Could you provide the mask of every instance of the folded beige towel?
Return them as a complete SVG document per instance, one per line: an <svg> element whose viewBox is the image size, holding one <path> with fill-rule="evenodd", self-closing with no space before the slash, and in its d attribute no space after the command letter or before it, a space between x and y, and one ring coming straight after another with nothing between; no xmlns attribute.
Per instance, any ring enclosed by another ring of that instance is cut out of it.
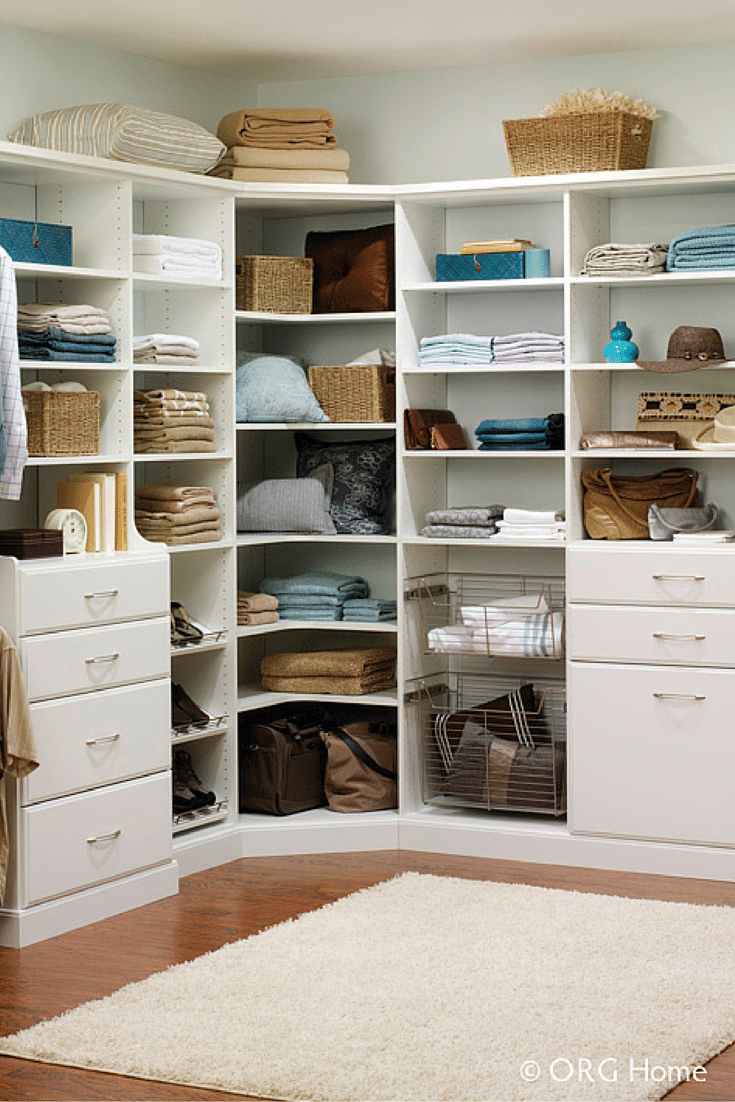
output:
<svg viewBox="0 0 735 1102"><path fill-rule="evenodd" d="M147 350L134 353L133 359L135 364L142 364L165 363L184 366L196 364L199 358L197 353L193 353L189 350L172 348L163 351Z"/></svg>
<svg viewBox="0 0 735 1102"><path fill-rule="evenodd" d="M363 695L385 691L396 686L395 680L389 677L363 678L337 677L264 677L262 679L262 688L269 691L303 694L312 694L321 693L331 695Z"/></svg>
<svg viewBox="0 0 735 1102"><path fill-rule="evenodd" d="M226 116L220 121L216 135L228 148L240 145L287 149L295 145L313 148L337 145L337 137L330 133L336 122L330 112L320 109L255 108L236 111Z"/></svg>
<svg viewBox="0 0 735 1102"><path fill-rule="evenodd" d="M215 429L215 421L206 414L193 411L177 411L173 416L169 413L160 413L154 416L148 416L136 410L134 416L134 431L139 432L145 432L160 429L171 430L175 428L194 427Z"/></svg>
<svg viewBox="0 0 735 1102"><path fill-rule="evenodd" d="M213 428L193 424L178 426L144 428L135 423L134 428L136 440L142 443L165 442L177 440L215 440L215 433Z"/></svg>
<svg viewBox="0 0 735 1102"><path fill-rule="evenodd" d="M194 523L201 522L217 523L221 513L216 505L204 505L186 510L184 513L172 513L164 511L153 511L141 510L136 501L135 519L144 523L156 525L161 527L178 528Z"/></svg>
<svg viewBox="0 0 735 1102"><path fill-rule="evenodd" d="M205 440L174 440L154 443L135 442L134 449L135 453L151 453L155 454L170 453L213 453L218 450L216 442Z"/></svg>
<svg viewBox="0 0 735 1102"><path fill-rule="evenodd" d="M319 149L300 148L286 149L278 149L244 146L233 146L220 160L214 168L231 167L271 169L328 170L346 172L350 166L350 156L346 150L332 146Z"/></svg>
<svg viewBox="0 0 735 1102"><path fill-rule="evenodd" d="M348 173L341 171L306 169L284 169L230 166L217 166L208 174L216 177L241 181L293 183L320 183L345 184L349 182Z"/></svg>
<svg viewBox="0 0 735 1102"><path fill-rule="evenodd" d="M184 501L166 501L162 499L151 499L136 495L136 510L142 513L159 513L182 514L190 515L194 509L206 506L210 508L214 507L214 499L212 495L188 499Z"/></svg>
<svg viewBox="0 0 735 1102"><path fill-rule="evenodd" d="M238 605L238 610L251 612L270 611L274 610L278 608L278 598L269 594L244 591L238 591L237 597Z"/></svg>
<svg viewBox="0 0 735 1102"><path fill-rule="evenodd" d="M238 607L237 620L238 625L243 626L249 626L261 624L277 622L279 619L279 614L275 611L247 612L241 611Z"/></svg>
<svg viewBox="0 0 735 1102"><path fill-rule="evenodd" d="M167 482L154 482L139 486L136 491L136 501L139 496L154 500L181 501L198 497L214 501L214 491L209 487L178 485Z"/></svg>
<svg viewBox="0 0 735 1102"><path fill-rule="evenodd" d="M152 542L161 542L171 546L183 545L187 544L216 542L222 539L222 533L218 528L217 530L197 532L186 535L175 535L151 533L151 534L141 532L144 538Z"/></svg>
<svg viewBox="0 0 735 1102"><path fill-rule="evenodd" d="M261 674L265 676L295 678L302 677L363 677L377 671L384 675L387 670L393 672L396 659L396 650L388 646L375 646L315 651L282 653L265 655L261 663Z"/></svg>
<svg viewBox="0 0 735 1102"><path fill-rule="evenodd" d="M133 392L135 401L142 401L158 403L164 400L184 400L202 402L207 401L207 394L202 392L192 392L171 388L159 389L144 391L137 390Z"/></svg>
<svg viewBox="0 0 735 1102"><path fill-rule="evenodd" d="M152 534L166 536L171 535L178 538L200 532L214 532L222 529L218 521L202 521L198 523L183 525L173 528L151 522L147 522L136 518L136 526L141 534L146 535Z"/></svg>

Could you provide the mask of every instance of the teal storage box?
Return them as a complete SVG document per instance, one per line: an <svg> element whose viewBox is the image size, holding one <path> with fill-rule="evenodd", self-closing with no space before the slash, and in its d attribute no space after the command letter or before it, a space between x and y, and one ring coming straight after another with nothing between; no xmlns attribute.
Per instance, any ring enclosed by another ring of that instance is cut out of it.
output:
<svg viewBox="0 0 735 1102"><path fill-rule="evenodd" d="M60 265L72 265L72 227L67 225L0 218L0 244L15 262Z"/></svg>
<svg viewBox="0 0 735 1102"><path fill-rule="evenodd" d="M446 281L491 280L525 278L525 260L523 251L516 252L472 254L436 254L436 281Z"/></svg>

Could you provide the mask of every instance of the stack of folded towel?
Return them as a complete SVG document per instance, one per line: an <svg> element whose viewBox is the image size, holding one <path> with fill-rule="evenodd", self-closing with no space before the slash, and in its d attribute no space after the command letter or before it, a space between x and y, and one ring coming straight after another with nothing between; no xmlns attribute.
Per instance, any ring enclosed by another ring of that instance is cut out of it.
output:
<svg viewBox="0 0 735 1102"><path fill-rule="evenodd" d="M441 369L454 366L469 367L486 367L495 363L564 363L564 337L542 332L527 332L498 336L481 336L464 333L455 333L422 338L420 342L419 357L421 368L426 370Z"/></svg>
<svg viewBox="0 0 735 1102"><path fill-rule="evenodd" d="M172 388L134 392L134 449L136 453L195 452L215 452L217 448L213 421L209 414L209 405L206 393L184 391Z"/></svg>
<svg viewBox="0 0 735 1102"><path fill-rule="evenodd" d="M718 226L712 226L686 231L678 235L670 242L666 265L667 270L729 269L735 267L735 225L729 224Z"/></svg>
<svg viewBox="0 0 735 1102"><path fill-rule="evenodd" d="M395 620L397 616L397 604L396 600L377 598L355 598L344 601L343 610L343 620L354 622L378 622Z"/></svg>
<svg viewBox="0 0 735 1102"><path fill-rule="evenodd" d="M23 359L83 362L114 362L116 358L116 339L112 334L112 328L107 312L101 308L90 305L78 305L23 303L17 308L17 320L19 355Z"/></svg>
<svg viewBox="0 0 735 1102"><path fill-rule="evenodd" d="M381 692L395 686L396 650L387 646L373 646L298 653L268 654L261 661L262 686L265 690L303 694L314 693L356 695Z"/></svg>
<svg viewBox="0 0 735 1102"><path fill-rule="evenodd" d="M277 598L268 594L237 590L237 623L241 626L247 626L277 622L279 619Z"/></svg>
<svg viewBox="0 0 735 1102"><path fill-rule="evenodd" d="M480 450L506 451L511 450L559 450L564 448L564 413L559 413L536 418L496 419L486 419L479 424L475 431Z"/></svg>
<svg viewBox="0 0 735 1102"><path fill-rule="evenodd" d="M259 591L277 598L280 619L336 621L343 619L343 607L347 600L368 597L368 585L364 578L326 571L317 571L286 577L267 577L259 584Z"/></svg>
<svg viewBox="0 0 735 1102"><path fill-rule="evenodd" d="M522 362L547 363L564 363L564 337L553 334L533 331L493 337L493 363L518 363Z"/></svg>
<svg viewBox="0 0 735 1102"><path fill-rule="evenodd" d="M174 546L185 544L218 541L222 538L219 509L216 504L214 493L210 487L181 486L166 482L143 484L136 489L135 518L138 531L145 539Z"/></svg>
<svg viewBox="0 0 735 1102"><path fill-rule="evenodd" d="M193 279L205 278L222 280L222 251L219 244L207 240L178 237L170 235L145 235L133 234L133 268L135 272L181 277L187 277Z"/></svg>
<svg viewBox="0 0 735 1102"><path fill-rule="evenodd" d="M426 524L421 530L420 535L424 537L444 539L465 538L488 538L497 531L497 520L503 516L504 506L495 504L488 507L482 506L473 506L441 509L429 511L425 515Z"/></svg>
<svg viewBox="0 0 735 1102"><path fill-rule="evenodd" d="M337 148L337 136L332 133L335 123L333 116L324 109L257 108L238 111L224 117L219 124L217 135L227 148L220 160L208 173L217 177L242 181L321 183L347 183L350 160L347 151Z"/></svg>
<svg viewBox="0 0 735 1102"><path fill-rule="evenodd" d="M133 337L133 359L135 364L162 364L185 367L194 365L198 362L199 354L199 342L192 338L184 335L162 334L157 333Z"/></svg>
<svg viewBox="0 0 735 1102"><path fill-rule="evenodd" d="M559 658L563 655L565 619L563 611L552 611L545 596L541 594L496 599L486 604L460 607L461 624L430 629L427 636L429 650L433 652L482 654L494 657Z"/></svg>
<svg viewBox="0 0 735 1102"><path fill-rule="evenodd" d="M493 539L515 541L542 539L563 542L565 538L566 525L564 511L540 511L517 508L506 508L503 513L503 518L497 521L498 532Z"/></svg>
<svg viewBox="0 0 735 1102"><path fill-rule="evenodd" d="M585 256L581 274L592 277L659 274L665 271L668 246L656 243L644 244L630 244L608 243L591 248Z"/></svg>

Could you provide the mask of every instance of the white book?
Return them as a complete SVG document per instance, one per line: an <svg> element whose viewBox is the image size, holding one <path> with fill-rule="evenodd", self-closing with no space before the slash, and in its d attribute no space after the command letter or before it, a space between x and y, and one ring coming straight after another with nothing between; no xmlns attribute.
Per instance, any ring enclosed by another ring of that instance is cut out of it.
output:
<svg viewBox="0 0 735 1102"><path fill-rule="evenodd" d="M95 497L96 509L96 550L103 552L115 552L116 514L116 477L114 473L108 472L87 472L69 474L69 481L90 481L95 483L97 490Z"/></svg>

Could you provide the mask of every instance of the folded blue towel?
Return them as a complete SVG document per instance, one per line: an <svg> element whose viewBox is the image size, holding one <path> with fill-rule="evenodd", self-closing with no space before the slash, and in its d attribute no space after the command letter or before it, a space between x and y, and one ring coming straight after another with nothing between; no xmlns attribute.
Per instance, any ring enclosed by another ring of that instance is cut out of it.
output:
<svg viewBox="0 0 735 1102"><path fill-rule="evenodd" d="M518 444L542 442L546 440L546 434L544 430L539 432L496 433L489 433L477 434L477 439L482 443L494 444L498 447L504 447L513 444Z"/></svg>
<svg viewBox="0 0 735 1102"><path fill-rule="evenodd" d="M278 613L280 619L290 620L323 621L338 621L342 619L342 611L340 606L332 606L327 608L319 607L295 607L284 609L279 605Z"/></svg>
<svg viewBox="0 0 735 1102"><path fill-rule="evenodd" d="M379 612L367 613L353 613L349 614L345 613L343 616L343 622L368 623L384 622L395 620L397 613L392 613L387 611L384 613Z"/></svg>
<svg viewBox="0 0 735 1102"><path fill-rule="evenodd" d="M540 450L549 449L549 446L544 435L540 439L529 442L524 442L508 441L507 438L499 438L495 441L481 443L478 450L484 451L485 450L504 451L509 450Z"/></svg>
<svg viewBox="0 0 735 1102"><path fill-rule="evenodd" d="M340 573L316 571L288 577L265 578L259 585L259 591L279 597L283 594L324 594L346 598L353 597L367 596L368 592L367 582L361 576L348 576Z"/></svg>
<svg viewBox="0 0 735 1102"><path fill-rule="evenodd" d="M327 594L321 594L313 593L309 594L291 593L282 593L278 595L279 606L279 610L283 608L335 607L342 607L344 601L344 597Z"/></svg>
<svg viewBox="0 0 735 1102"><path fill-rule="evenodd" d="M726 224L717 226L707 226L686 231L674 237L670 244L666 264L667 271L679 268L727 268L735 266L735 224Z"/></svg>
<svg viewBox="0 0 735 1102"><path fill-rule="evenodd" d="M475 430L476 435L490 433L543 432L546 426L547 418L542 417L527 418L505 419L500 420L488 419L482 421Z"/></svg>
<svg viewBox="0 0 735 1102"><path fill-rule="evenodd" d="M20 331L18 335L19 340L35 343L44 343L50 340L76 344L116 345L116 337L111 334L71 334L55 326L50 326L43 331Z"/></svg>
<svg viewBox="0 0 735 1102"><path fill-rule="evenodd" d="M363 598L359 599L350 599L344 602L344 607L345 611L357 612L364 611L376 611L391 610L395 612L397 608L397 602L393 599L369 598Z"/></svg>
<svg viewBox="0 0 735 1102"><path fill-rule="evenodd" d="M115 355L114 351L102 353L84 354L77 351L60 351L52 348L24 346L19 345L19 354L21 359L78 362L115 362Z"/></svg>

